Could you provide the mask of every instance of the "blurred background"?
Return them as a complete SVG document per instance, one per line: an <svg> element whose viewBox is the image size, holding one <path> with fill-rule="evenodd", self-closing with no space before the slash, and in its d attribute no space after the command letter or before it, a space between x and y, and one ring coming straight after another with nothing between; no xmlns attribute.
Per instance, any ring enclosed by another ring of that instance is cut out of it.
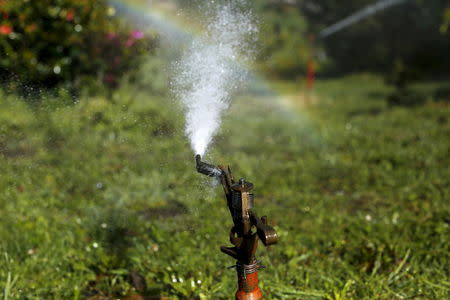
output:
<svg viewBox="0 0 450 300"><path fill-rule="evenodd" d="M235 289L235 273L225 268L233 263L218 251L219 245L227 243L229 216L219 187L212 187L195 173L193 155L184 132L184 114L170 86L174 73L173 63L182 53L187 43L204 32L205 1L195 0L0 0L0 294L5 299L229 299ZM258 212L269 215L280 235L280 244L269 250L260 250L263 262L268 268L261 273L262 287L268 299L445 299L449 296L450 232L450 168L450 3L446 0L377 1L373 0L259 0L239 3L252 9L258 20L259 32L254 61L244 66L251 76L247 88L236 95L206 160L231 165L236 175L254 182ZM231 0L214 0L211 5Z"/></svg>

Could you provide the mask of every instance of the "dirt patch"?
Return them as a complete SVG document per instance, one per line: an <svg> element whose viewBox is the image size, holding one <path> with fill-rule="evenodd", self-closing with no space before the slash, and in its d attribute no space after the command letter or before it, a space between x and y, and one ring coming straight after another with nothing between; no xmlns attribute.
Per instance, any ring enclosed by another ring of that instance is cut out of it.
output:
<svg viewBox="0 0 450 300"><path fill-rule="evenodd" d="M15 158L30 157L34 155L36 151L31 146L27 144L22 142L10 144L6 143L7 142L0 141L0 155L2 155L6 157L7 158Z"/></svg>
<svg viewBox="0 0 450 300"><path fill-rule="evenodd" d="M159 207L149 208L145 210L142 214L146 219L162 218L166 218L175 217L186 214L188 210L186 206L182 203L176 200L169 200L166 205Z"/></svg>

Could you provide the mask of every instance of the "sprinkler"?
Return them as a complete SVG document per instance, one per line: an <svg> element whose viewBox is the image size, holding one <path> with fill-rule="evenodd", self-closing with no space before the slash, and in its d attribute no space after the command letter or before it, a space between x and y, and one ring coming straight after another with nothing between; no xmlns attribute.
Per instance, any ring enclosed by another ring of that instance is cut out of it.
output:
<svg viewBox="0 0 450 300"><path fill-rule="evenodd" d="M228 206L233 222L233 226L230 231L230 241L233 247L227 247L223 246L220 248L222 252L230 256L236 260L235 268L237 272L238 280L238 290L235 296L236 300L262 300L262 292L258 285L258 270L262 268L261 262L257 260L255 256L259 239L266 247L277 243L278 237L274 228L268 225L266 216L259 218L254 210L254 196L252 192L253 184L242 178L235 182L231 172L230 167L216 166L201 161L201 155L196 155L196 167L198 172L205 175L219 179L223 187Z"/></svg>

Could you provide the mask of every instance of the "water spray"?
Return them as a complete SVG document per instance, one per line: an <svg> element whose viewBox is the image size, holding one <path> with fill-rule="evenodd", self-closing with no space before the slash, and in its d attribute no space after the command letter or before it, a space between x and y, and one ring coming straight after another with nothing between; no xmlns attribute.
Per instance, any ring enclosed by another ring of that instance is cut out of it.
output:
<svg viewBox="0 0 450 300"><path fill-rule="evenodd" d="M234 93L246 83L248 73L245 68L240 67L241 63L251 61L254 45L258 30L251 12L239 8L233 1L225 4L211 7L212 11L207 13L211 15L205 25L206 29L204 36L194 38L182 57L175 63L175 75L172 84L173 90L185 109L186 121L185 133L189 137L194 153L204 155L220 125L222 116L229 106Z"/></svg>
<svg viewBox="0 0 450 300"><path fill-rule="evenodd" d="M235 268L237 272L238 280L238 289L235 295L235 300L262 300L262 292L259 287L258 274L258 270L263 268L260 261L255 257L259 239L266 246L275 245L279 239L274 228L268 225L266 216L259 218L254 209L254 196L252 192L253 184L242 178L236 182L232 175L230 167L216 166L201 161L201 155L196 155L196 168L198 172L207 176L219 179L223 187L227 204L233 221L233 225L229 234L230 241L233 247L227 247L223 246L220 248L222 252L230 256L236 260Z"/></svg>
<svg viewBox="0 0 450 300"><path fill-rule="evenodd" d="M356 23L373 15L377 13L385 10L393 6L401 4L409 0L381 0L374 4L368 6L363 9L340 21L326 28L319 33L319 38L324 38L329 36L343 29Z"/></svg>
<svg viewBox="0 0 450 300"><path fill-rule="evenodd" d="M238 6L246 1L230 1L225 4L214 7L213 16L206 26L205 36L194 39L183 56L176 64L176 74L173 84L174 90L185 109L186 117L186 124L185 133L189 137L194 153L198 154L196 158L196 168L199 173L216 178L220 181L223 187L227 203L233 222L229 236L232 247L221 247L221 251L236 260L235 268L238 276L238 289L235 296L236 300L262 300L262 292L258 284L258 270L262 268L261 262L256 259L256 252L259 239L266 246L277 243L278 238L275 230L267 224L267 217L258 218L254 210L254 197L251 191L254 185L242 178L236 183L229 167L215 166L201 161L201 157L205 153L220 125L222 115L229 106L233 92L237 91L247 80L247 72L240 64L251 61L256 37L258 31L252 12Z"/></svg>
<svg viewBox="0 0 450 300"><path fill-rule="evenodd" d="M385 10L394 6L402 4L409 0L381 0L362 9L358 11L338 22L320 31L318 35L318 39L324 39L352 25L369 17ZM307 66L307 89L312 90L314 85L315 71L315 66L314 62L315 58L316 40L315 34L310 37L310 43L313 50L313 55L309 60Z"/></svg>

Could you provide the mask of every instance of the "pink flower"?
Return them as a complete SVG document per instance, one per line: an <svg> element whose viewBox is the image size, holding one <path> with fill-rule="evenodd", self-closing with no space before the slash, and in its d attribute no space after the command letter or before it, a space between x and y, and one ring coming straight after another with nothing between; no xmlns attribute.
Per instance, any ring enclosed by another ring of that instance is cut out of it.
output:
<svg viewBox="0 0 450 300"><path fill-rule="evenodd" d="M8 35L13 32L13 28L11 26L7 25L0 25L0 34L3 35Z"/></svg>
<svg viewBox="0 0 450 300"><path fill-rule="evenodd" d="M131 37L137 40L142 39L144 38L144 34L143 32L138 30L134 30L131 34Z"/></svg>
<svg viewBox="0 0 450 300"><path fill-rule="evenodd" d="M135 42L136 41L132 38L130 38L126 41L125 45L128 49L129 48L133 46Z"/></svg>
<svg viewBox="0 0 450 300"><path fill-rule="evenodd" d="M109 32L106 37L108 40L113 40L117 38L117 34L113 32Z"/></svg>
<svg viewBox="0 0 450 300"><path fill-rule="evenodd" d="M116 81L114 76L111 74L106 74L104 78L104 81L109 84L112 84L116 82L114 81Z"/></svg>
<svg viewBox="0 0 450 300"><path fill-rule="evenodd" d="M66 14L66 20L70 22L74 20L75 16L75 12L74 9L70 9Z"/></svg>

